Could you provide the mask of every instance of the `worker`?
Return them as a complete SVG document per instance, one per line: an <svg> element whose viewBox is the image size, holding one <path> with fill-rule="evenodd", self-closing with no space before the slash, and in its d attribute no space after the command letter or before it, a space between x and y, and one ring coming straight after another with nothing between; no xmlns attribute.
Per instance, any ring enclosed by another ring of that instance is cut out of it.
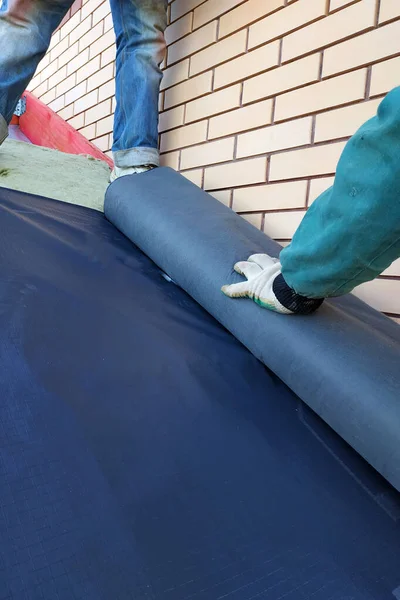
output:
<svg viewBox="0 0 400 600"><path fill-rule="evenodd" d="M159 165L158 138L158 101L160 84L162 76L160 65L164 59L166 47L164 33L167 22L167 10L168 0L132 0L126 1L110 0L117 48L116 69L116 107L114 121L113 155L115 167L111 178L146 171ZM73 0L8 0L4 0L0 12L0 145L8 135L8 127L19 99L30 82L40 61L47 52L52 36L73 3Z"/></svg>
<svg viewBox="0 0 400 600"><path fill-rule="evenodd" d="M388 94L380 104L376 116L364 124L348 142L339 161L333 186L322 194L310 207L294 235L291 244L280 253L280 259L276 260L266 255L253 255L248 260L235 264L235 270L248 280L223 287L223 292L230 297L249 297L262 307L284 314L308 314L317 310L325 298L336 297L349 293L358 285L376 278L400 255L400 86Z"/></svg>

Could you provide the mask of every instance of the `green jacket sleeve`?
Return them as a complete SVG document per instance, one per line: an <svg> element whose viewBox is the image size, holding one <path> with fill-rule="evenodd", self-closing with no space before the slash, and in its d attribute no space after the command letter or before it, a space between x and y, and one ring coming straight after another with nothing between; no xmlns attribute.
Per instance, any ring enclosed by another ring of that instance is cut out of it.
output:
<svg viewBox="0 0 400 600"><path fill-rule="evenodd" d="M282 273L287 284L297 293L310 298L324 298L346 294L360 284L375 278L400 256L400 86L391 91L381 103L376 116L364 124L348 142L339 161L333 186L319 197L309 209L294 236L292 243L281 252Z"/></svg>

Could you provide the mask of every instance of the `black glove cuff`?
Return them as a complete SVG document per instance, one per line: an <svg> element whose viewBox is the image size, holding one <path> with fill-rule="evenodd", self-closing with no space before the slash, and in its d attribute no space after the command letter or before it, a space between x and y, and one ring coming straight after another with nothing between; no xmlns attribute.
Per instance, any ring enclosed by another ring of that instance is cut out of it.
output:
<svg viewBox="0 0 400 600"><path fill-rule="evenodd" d="M297 294L286 282L282 274L280 274L275 279L273 283L273 291L278 301L287 309L294 313L302 315L307 315L312 313L320 307L324 300L325 299L313 299Z"/></svg>

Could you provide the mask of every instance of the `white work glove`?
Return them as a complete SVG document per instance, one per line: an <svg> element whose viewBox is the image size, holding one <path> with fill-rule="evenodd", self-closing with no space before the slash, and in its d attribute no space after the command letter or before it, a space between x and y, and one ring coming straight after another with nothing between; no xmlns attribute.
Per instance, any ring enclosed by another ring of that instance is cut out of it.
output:
<svg viewBox="0 0 400 600"><path fill-rule="evenodd" d="M281 265L278 259L275 259L265 254L256 254L249 257L248 261L237 262L234 267L235 271L241 275L246 277L247 281L235 284L223 286L222 291L225 295L231 298L240 298L245 297L251 299L262 307L283 314L295 314L283 306L278 300L273 290L273 284L275 280L281 273Z"/></svg>

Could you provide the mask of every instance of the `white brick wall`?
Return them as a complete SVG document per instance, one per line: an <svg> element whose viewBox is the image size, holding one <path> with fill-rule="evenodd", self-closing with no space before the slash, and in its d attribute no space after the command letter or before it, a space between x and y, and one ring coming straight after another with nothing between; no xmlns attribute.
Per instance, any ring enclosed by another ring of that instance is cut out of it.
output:
<svg viewBox="0 0 400 600"><path fill-rule="evenodd" d="M337 161L346 141L363 122L374 114L380 100L386 92L400 83L400 0L169 0L168 50L160 100L160 143L163 164L170 165L286 246L308 206L332 183ZM30 89L103 150L109 152L112 142L112 115L114 107L114 37L108 3L101 0L84 0L82 7L54 36L50 50L38 70ZM400 316L400 260L380 279L359 289L359 295L384 312Z"/></svg>

